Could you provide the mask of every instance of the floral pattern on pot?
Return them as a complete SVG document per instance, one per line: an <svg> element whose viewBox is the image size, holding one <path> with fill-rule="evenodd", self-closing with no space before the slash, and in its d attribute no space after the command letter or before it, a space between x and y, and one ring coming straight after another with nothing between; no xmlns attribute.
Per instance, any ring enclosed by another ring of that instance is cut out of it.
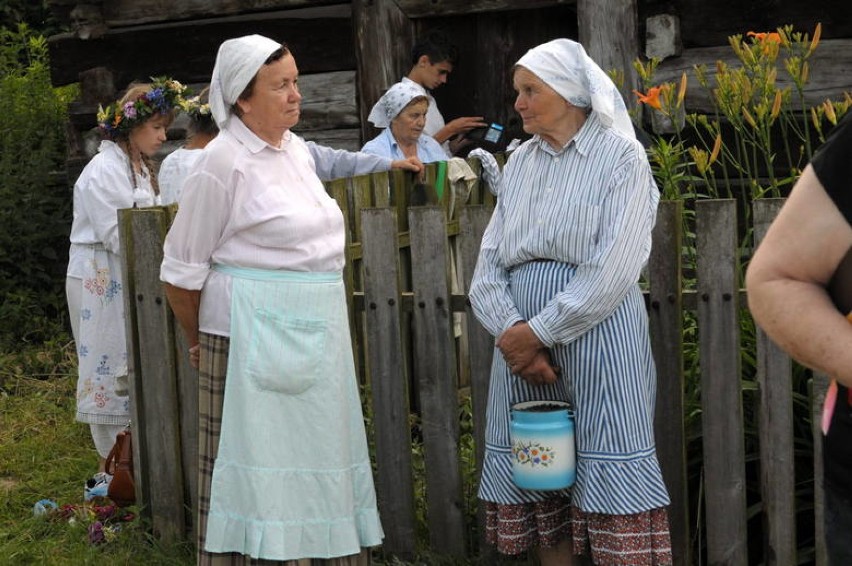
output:
<svg viewBox="0 0 852 566"><path fill-rule="evenodd" d="M512 447L513 458L522 465L528 465L534 468L539 466L546 467L552 465L556 457L556 452L550 447L546 447L537 442L516 442Z"/></svg>

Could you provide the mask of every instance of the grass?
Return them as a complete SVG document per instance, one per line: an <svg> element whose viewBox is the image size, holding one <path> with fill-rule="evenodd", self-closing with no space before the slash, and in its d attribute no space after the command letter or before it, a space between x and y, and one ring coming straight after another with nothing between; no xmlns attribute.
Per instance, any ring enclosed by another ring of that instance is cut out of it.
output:
<svg viewBox="0 0 852 566"><path fill-rule="evenodd" d="M124 524L114 540L95 546L88 541L87 522L79 517L72 521L33 515L33 504L42 499L50 499L61 505L83 505L83 481L96 471L97 457L86 425L74 421L76 380L73 347L67 337L47 343L39 348L27 347L16 353L0 353L0 565L72 565L133 564L181 566L195 564L193 550L189 544L165 545L151 537L140 519Z"/></svg>

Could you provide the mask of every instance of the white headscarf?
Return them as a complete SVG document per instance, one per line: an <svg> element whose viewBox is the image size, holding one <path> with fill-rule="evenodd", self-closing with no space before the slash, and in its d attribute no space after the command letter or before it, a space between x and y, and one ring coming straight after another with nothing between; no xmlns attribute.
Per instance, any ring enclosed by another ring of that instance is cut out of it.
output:
<svg viewBox="0 0 852 566"><path fill-rule="evenodd" d="M282 47L280 43L266 37L254 34L224 41L219 48L211 79L209 94L209 101L212 115L219 128L224 128L232 114L231 107L270 55Z"/></svg>
<svg viewBox="0 0 852 566"><path fill-rule="evenodd" d="M399 82L390 87L376 103L371 110L368 119L373 125L379 128L386 128L390 126L392 120L414 99L420 97L426 99L423 91L416 86L409 83Z"/></svg>
<svg viewBox="0 0 852 566"><path fill-rule="evenodd" d="M610 78L587 54L581 44L568 39L556 39L531 49L515 64L524 67L534 74L574 106L594 109L605 126L613 127L635 139L635 133L622 96Z"/></svg>

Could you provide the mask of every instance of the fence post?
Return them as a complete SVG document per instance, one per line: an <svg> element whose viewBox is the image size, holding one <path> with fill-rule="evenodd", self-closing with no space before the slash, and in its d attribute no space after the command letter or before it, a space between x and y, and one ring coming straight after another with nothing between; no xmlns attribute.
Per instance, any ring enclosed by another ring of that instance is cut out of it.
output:
<svg viewBox="0 0 852 566"><path fill-rule="evenodd" d="M792 384L792 360L757 326L757 377L759 385L759 429L761 490L767 535L764 563L770 566L796 564L796 528L794 447ZM776 198L754 200L753 208L755 248L757 247L783 204L784 199Z"/></svg>
<svg viewBox="0 0 852 566"><path fill-rule="evenodd" d="M464 524L459 456L459 423L454 342L451 331L452 320L448 275L448 256L444 208L436 206L410 208L410 216L412 280L414 295L415 375L420 395L422 428L425 455L427 506L431 547L449 555L465 557L465 549Z"/></svg>
<svg viewBox="0 0 852 566"><path fill-rule="evenodd" d="M650 332L657 373L657 387L655 421L655 434L657 454L671 501L669 513L672 544L673 564L681 566L690 566L689 505L686 463L686 447L684 426L683 319L681 284L681 262L683 201L664 201L659 204L648 268L650 304L649 314Z"/></svg>
<svg viewBox="0 0 852 566"><path fill-rule="evenodd" d="M363 267L364 271L364 301L366 313L366 355L370 376L377 474L377 497L386 536L382 547L388 554L409 560L413 559L416 551L415 511L407 381L401 341L400 322L401 297L399 287L397 234L397 223L395 211L389 208L373 208L361 210Z"/></svg>
<svg viewBox="0 0 852 566"><path fill-rule="evenodd" d="M823 486L824 467L823 462L823 436L821 426L821 420L822 408L830 379L827 375L821 372L814 372L810 387L811 411L811 417L814 452L814 498L815 520L815 566L828 566L828 561L825 537L825 496Z"/></svg>
<svg viewBox="0 0 852 566"><path fill-rule="evenodd" d="M133 283L125 292L125 304L128 328L128 357L133 366L130 400L134 434L136 477L141 479L140 492L142 505L149 507L153 531L167 542L182 540L185 534L184 491L181 444L179 396L175 379L175 336L170 321L169 309L159 277L159 269L163 256L163 242L168 226L168 216L162 207L127 209L118 211L119 219L124 281Z"/></svg>
<svg viewBox="0 0 852 566"><path fill-rule="evenodd" d="M465 317L465 326L469 344L470 382L473 416L473 424L477 477L477 486L480 479L483 465L485 445L486 414L490 376L490 371L494 348L494 339L488 332L475 318L468 299ZM480 247L481 240L492 213L486 206L463 206L460 219L459 248L462 280L464 293L468 294ZM496 551L494 547L485 543L485 505L479 504L477 514L479 541L479 557L483 564L491 564L497 561Z"/></svg>
<svg viewBox="0 0 852 566"><path fill-rule="evenodd" d="M699 343L702 389L703 444L706 493L713 496L705 498L706 513L708 562L712 564L747 565L746 483L745 476L743 411L741 390L738 303L736 200L701 200L695 203L696 213Z"/></svg>

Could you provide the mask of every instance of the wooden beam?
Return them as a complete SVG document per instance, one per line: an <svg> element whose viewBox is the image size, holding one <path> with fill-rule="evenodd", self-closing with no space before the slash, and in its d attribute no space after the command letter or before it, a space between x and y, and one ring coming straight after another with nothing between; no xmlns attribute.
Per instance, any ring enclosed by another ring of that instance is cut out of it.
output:
<svg viewBox="0 0 852 566"><path fill-rule="evenodd" d="M352 20L354 31L355 58L357 63L359 104L361 120L362 142L373 138L379 132L366 120L371 108L387 88L401 79L403 75L409 71L411 65L409 55L414 33L413 24L392 0L352 0ZM347 48L353 44L349 41Z"/></svg>
<svg viewBox="0 0 852 566"><path fill-rule="evenodd" d="M548 7L562 5L575 5L578 0L395 0L400 9L408 18L416 18L487 12L492 12L514 10L528 10L534 8Z"/></svg>
<svg viewBox="0 0 852 566"><path fill-rule="evenodd" d="M104 23L110 28L148 23L185 20L212 16L227 16L264 11L295 9L322 9L324 5L341 4L341 0L192 0L174 1L152 0L89 0L85 2L77 0L48 0L47 4L54 16L66 27L73 27L76 23L69 14L76 4L83 4L100 11Z"/></svg>
<svg viewBox="0 0 852 566"><path fill-rule="evenodd" d="M104 67L112 71L117 88L122 88L132 80L146 80L151 76L170 75L184 82L209 82L218 47L224 39L255 33L268 36L286 42L293 52L302 74L355 69L355 59L352 49L352 28L348 18L299 19L290 17L286 11L233 17L199 20L111 30L99 39L80 40L72 32L54 36L49 39L52 83L57 86L78 82L79 72L95 67Z"/></svg>
<svg viewBox="0 0 852 566"><path fill-rule="evenodd" d="M636 105L636 98L631 92L639 86L638 76L633 66L633 61L642 53L638 36L638 15L637 0L578 0L579 39L592 59L605 71L616 69L623 71L624 81L620 90L629 109Z"/></svg>
<svg viewBox="0 0 852 566"><path fill-rule="evenodd" d="M808 107L821 103L827 98L837 100L842 98L844 92L852 92L852 39L823 39L809 61L809 80L804 91L805 103ZM655 83L679 82L682 73L686 70L688 78L688 87L685 103L688 111L707 113L713 111L711 93L700 85L695 77L694 65L706 65L707 78L711 86L715 87L716 61L722 61L729 66L738 66L739 63L729 45L717 47L685 49L681 57L668 59L661 63L656 70ZM781 88L794 87L784 67L783 58L779 57L777 85Z"/></svg>

